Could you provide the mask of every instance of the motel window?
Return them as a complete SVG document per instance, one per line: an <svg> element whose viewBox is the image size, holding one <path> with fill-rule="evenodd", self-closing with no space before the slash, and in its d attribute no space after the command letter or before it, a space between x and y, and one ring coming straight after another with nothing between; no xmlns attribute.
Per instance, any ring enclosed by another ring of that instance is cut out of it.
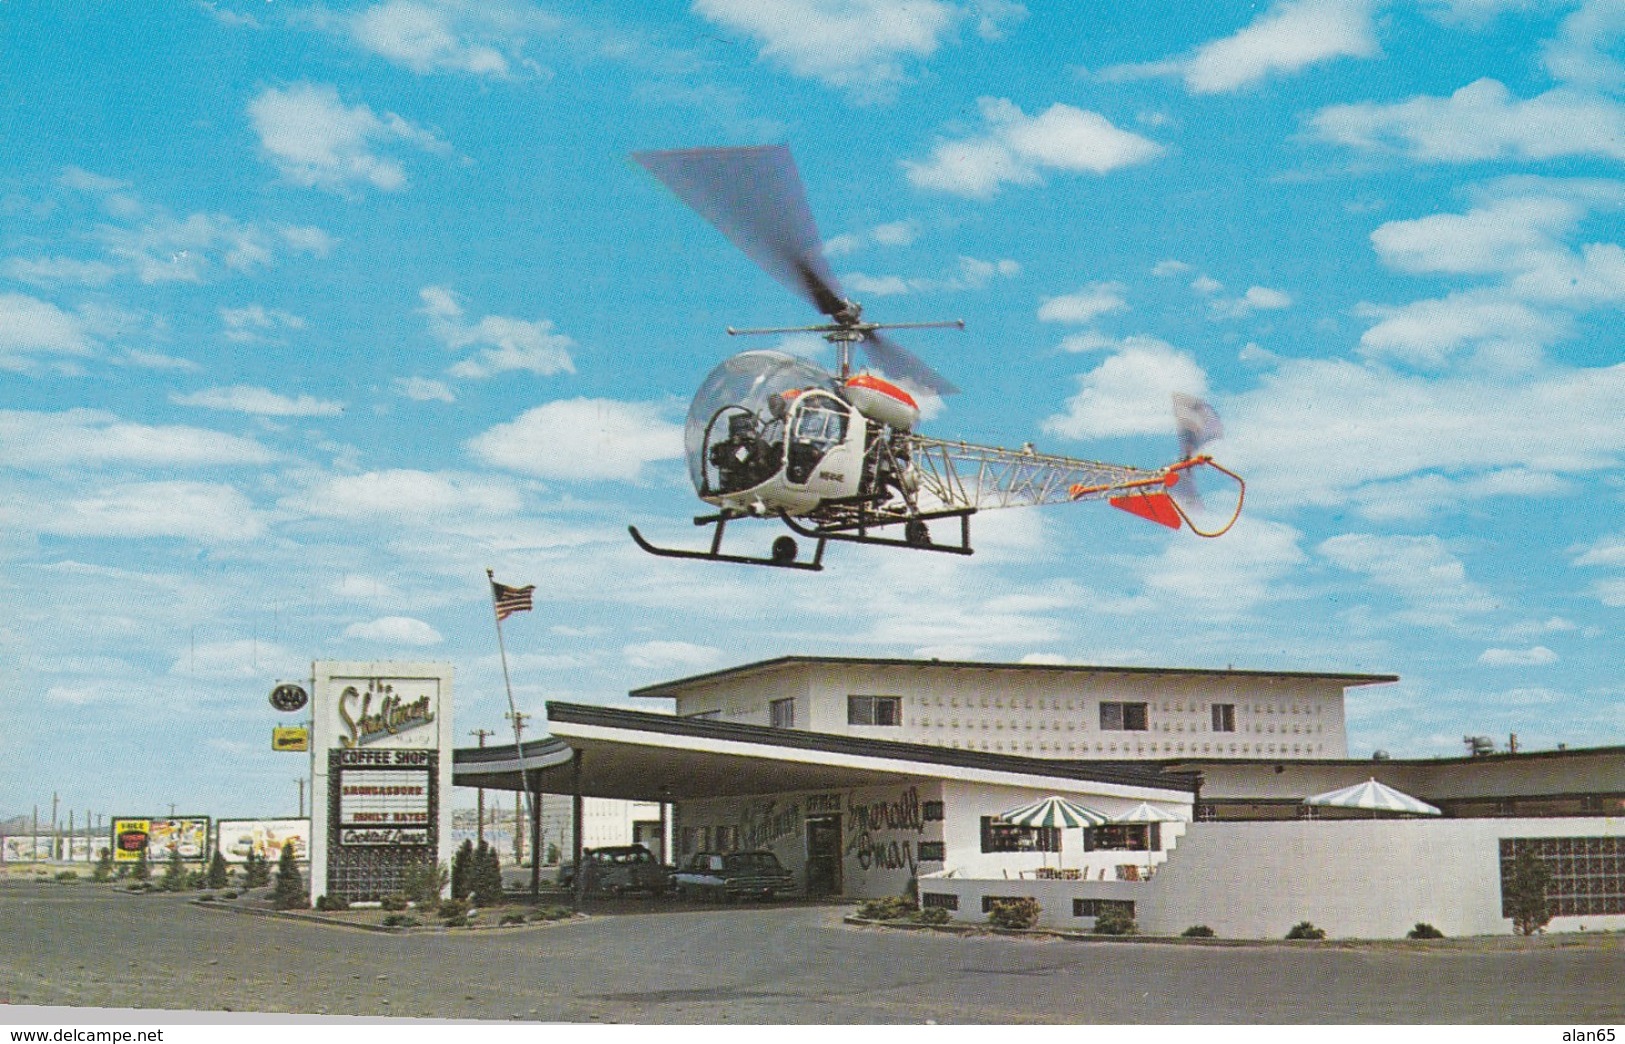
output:
<svg viewBox="0 0 1625 1044"><path fill-rule="evenodd" d="M1121 900L1086 898L1074 898L1073 903L1073 917L1098 917L1113 913L1124 915L1131 920L1135 917L1135 903L1131 900Z"/></svg>
<svg viewBox="0 0 1625 1044"><path fill-rule="evenodd" d="M1002 822L997 817L985 816L981 818L981 851L986 852L1020 852L1025 851L1060 852L1061 832L1060 828L1028 827Z"/></svg>
<svg viewBox="0 0 1625 1044"><path fill-rule="evenodd" d="M1212 718L1212 731L1217 732L1235 732L1235 705L1216 703L1211 706Z"/></svg>
<svg viewBox="0 0 1625 1044"><path fill-rule="evenodd" d="M1625 837L1613 836L1583 837L1500 838L1499 848L1503 909L1502 917L1512 917L1511 882L1517 857L1527 850L1544 865L1550 876L1546 891L1548 911L1555 916L1616 916L1625 913Z"/></svg>
<svg viewBox="0 0 1625 1044"><path fill-rule="evenodd" d="M720 718L721 714L721 710L709 710L705 711L692 713L683 716L695 720L716 720Z"/></svg>
<svg viewBox="0 0 1625 1044"><path fill-rule="evenodd" d="M848 699L848 723L852 725L901 726L901 696L889 696L850 695Z"/></svg>
<svg viewBox="0 0 1625 1044"><path fill-rule="evenodd" d="M795 700L790 698L772 700L769 705L770 711L770 723L772 727L788 729L795 727Z"/></svg>
<svg viewBox="0 0 1625 1044"><path fill-rule="evenodd" d="M739 827L734 825L716 826L713 837L714 850L726 853L735 851L739 849Z"/></svg>
<svg viewBox="0 0 1625 1044"><path fill-rule="evenodd" d="M1100 707L1100 726L1102 730L1113 731L1147 731L1148 727L1147 711L1148 705L1144 702L1101 702Z"/></svg>
<svg viewBox="0 0 1625 1044"><path fill-rule="evenodd" d="M918 859L922 862L945 862L945 842L927 842L923 841L918 844Z"/></svg>
<svg viewBox="0 0 1625 1044"><path fill-rule="evenodd" d="M922 819L926 822L939 822L945 820L944 802L935 800L922 802Z"/></svg>
<svg viewBox="0 0 1625 1044"><path fill-rule="evenodd" d="M1100 850L1141 851L1160 849L1160 823L1143 824L1118 824L1087 828L1084 832L1085 851Z"/></svg>
<svg viewBox="0 0 1625 1044"><path fill-rule="evenodd" d="M956 911L959 907L959 898L957 894L947 893L922 892L920 899L922 907L928 909L941 909Z"/></svg>

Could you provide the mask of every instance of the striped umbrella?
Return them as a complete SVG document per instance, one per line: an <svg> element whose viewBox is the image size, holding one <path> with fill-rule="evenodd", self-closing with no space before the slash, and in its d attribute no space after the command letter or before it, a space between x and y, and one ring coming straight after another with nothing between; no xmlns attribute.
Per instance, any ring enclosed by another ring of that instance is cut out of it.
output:
<svg viewBox="0 0 1625 1044"><path fill-rule="evenodd" d="M1008 823L1024 827L1071 828L1105 825L1111 821L1109 817L1098 811L1061 796L1050 796L1003 813L1000 818Z"/></svg>
<svg viewBox="0 0 1625 1044"><path fill-rule="evenodd" d="M1434 806L1377 781L1373 777L1363 783L1306 798L1304 803L1309 805L1363 810L1421 815L1441 815L1441 810Z"/></svg>
<svg viewBox="0 0 1625 1044"><path fill-rule="evenodd" d="M1184 821L1180 814L1143 802L1126 812L1113 817L1112 821L1116 823L1141 823L1174 822Z"/></svg>

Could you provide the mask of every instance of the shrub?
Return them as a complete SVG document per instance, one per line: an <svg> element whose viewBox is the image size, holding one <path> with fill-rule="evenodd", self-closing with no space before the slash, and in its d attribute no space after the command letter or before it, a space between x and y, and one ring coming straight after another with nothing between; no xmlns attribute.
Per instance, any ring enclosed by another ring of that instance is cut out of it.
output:
<svg viewBox="0 0 1625 1044"><path fill-rule="evenodd" d="M309 906L309 897L297 865L292 841L283 846L279 860L274 891L272 897L274 905L279 911Z"/></svg>
<svg viewBox="0 0 1625 1044"><path fill-rule="evenodd" d="M422 922L415 918L408 915L396 913L385 917L382 924L386 927L400 927L407 928L420 926Z"/></svg>
<svg viewBox="0 0 1625 1044"><path fill-rule="evenodd" d="M60 883L69 883L76 882L78 878L77 872L73 870L65 870L55 874L55 880Z"/></svg>
<svg viewBox="0 0 1625 1044"><path fill-rule="evenodd" d="M184 865L178 846L171 849L160 884L161 890L177 892L186 890L190 882L190 876Z"/></svg>
<svg viewBox="0 0 1625 1044"><path fill-rule="evenodd" d="M114 876L114 867L112 853L110 848L102 847L92 876L96 882L106 882Z"/></svg>
<svg viewBox="0 0 1625 1044"><path fill-rule="evenodd" d="M406 910L410 905L410 900L403 894L395 893L383 897L380 902L381 908L386 911L397 912Z"/></svg>
<svg viewBox="0 0 1625 1044"><path fill-rule="evenodd" d="M230 872L222 853L217 850L210 861L206 877L206 887L213 889L221 889L227 886L230 880Z"/></svg>
<svg viewBox="0 0 1625 1044"><path fill-rule="evenodd" d="M216 898L213 893L205 893L198 898L198 901L206 903L214 902Z"/></svg>
<svg viewBox="0 0 1625 1044"><path fill-rule="evenodd" d="M194 890L198 890L211 887L208 883L208 872L202 869L192 871L187 874L186 883L188 888Z"/></svg>
<svg viewBox="0 0 1625 1044"><path fill-rule="evenodd" d="M345 898L329 895L323 895L316 898L315 907L318 911L331 912L338 912L348 910L350 904Z"/></svg>
<svg viewBox="0 0 1625 1044"><path fill-rule="evenodd" d="M449 882L449 872L444 864L426 860L412 864L407 868L402 878L402 892L413 902L425 905L438 902Z"/></svg>
<svg viewBox="0 0 1625 1044"><path fill-rule="evenodd" d="M239 894L236 890L227 890L222 894L222 898L230 900L238 898Z"/></svg>
<svg viewBox="0 0 1625 1044"><path fill-rule="evenodd" d="M502 915L499 924L505 926L525 923L526 918L524 914L516 912L511 912Z"/></svg>
<svg viewBox="0 0 1625 1044"><path fill-rule="evenodd" d="M1306 920L1297 924L1290 929L1285 938L1289 940L1323 940L1326 934L1324 929L1318 928Z"/></svg>
<svg viewBox="0 0 1625 1044"><path fill-rule="evenodd" d="M129 873L136 881L143 882L149 881L151 876L151 868L147 849L143 847L139 852L137 860Z"/></svg>
<svg viewBox="0 0 1625 1044"><path fill-rule="evenodd" d="M244 868L245 884L245 890L267 886L270 882L270 868L267 860L256 852L250 851L246 859Z"/></svg>
<svg viewBox="0 0 1625 1044"><path fill-rule="evenodd" d="M918 911L918 904L910 898L901 896L892 896L875 899L865 900L859 904L857 913L859 917L874 920L895 920L910 917Z"/></svg>
<svg viewBox="0 0 1625 1044"><path fill-rule="evenodd" d="M1522 849L1515 858L1504 891L1515 929L1519 935L1529 936L1543 930L1552 918L1545 896L1550 882L1550 871L1540 859L1527 849Z"/></svg>
<svg viewBox="0 0 1625 1044"><path fill-rule="evenodd" d="M1137 933L1137 926L1133 917L1125 911L1109 909L1097 916L1093 930L1095 934L1118 936L1132 935Z"/></svg>
<svg viewBox="0 0 1625 1044"><path fill-rule="evenodd" d="M437 916L448 919L466 917L472 905L465 899L455 898L440 900L437 909Z"/></svg>
<svg viewBox="0 0 1625 1044"><path fill-rule="evenodd" d="M1214 938L1216 934L1213 929L1205 925L1195 925L1188 928L1181 933L1182 937L1193 938Z"/></svg>
<svg viewBox="0 0 1625 1044"><path fill-rule="evenodd" d="M496 847L483 843L473 853L469 869L469 886L472 897L476 905L484 907L497 905L504 898L500 862Z"/></svg>
<svg viewBox="0 0 1625 1044"><path fill-rule="evenodd" d="M552 905L537 908L530 914L530 921L552 921L572 918L573 912L567 907Z"/></svg>
<svg viewBox="0 0 1625 1044"><path fill-rule="evenodd" d="M951 921L951 916L948 910L941 908L922 908L913 915L913 920L920 924L931 925L945 925Z"/></svg>
<svg viewBox="0 0 1625 1044"><path fill-rule="evenodd" d="M453 899L466 899L473 890L472 869L475 853L473 840L465 840L454 855L450 870L450 890ZM483 839L480 847L484 849Z"/></svg>
<svg viewBox="0 0 1625 1044"><path fill-rule="evenodd" d="M1440 939L1445 938L1444 933L1427 922L1418 922L1406 936L1411 939Z"/></svg>
<svg viewBox="0 0 1625 1044"><path fill-rule="evenodd" d="M1009 929L1024 929L1033 927L1037 922L1041 907L1035 899L1030 897L997 899L991 904L989 920L994 926Z"/></svg>

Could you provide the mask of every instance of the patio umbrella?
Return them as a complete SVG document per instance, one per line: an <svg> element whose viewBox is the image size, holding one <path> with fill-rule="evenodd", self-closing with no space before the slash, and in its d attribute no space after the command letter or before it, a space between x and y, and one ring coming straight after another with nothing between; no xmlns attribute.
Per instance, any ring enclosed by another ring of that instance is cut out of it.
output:
<svg viewBox="0 0 1625 1044"><path fill-rule="evenodd" d="M1183 817L1173 812L1142 801L1139 805L1113 818L1113 823L1128 824L1146 824L1183 821ZM1149 840L1150 829L1147 829L1147 877L1151 877L1152 861L1152 850Z"/></svg>
<svg viewBox="0 0 1625 1044"><path fill-rule="evenodd" d="M1377 781L1372 777L1366 782L1306 798L1305 805L1370 810L1374 817L1379 812L1421 815L1442 815L1441 810L1434 806Z"/></svg>
<svg viewBox="0 0 1625 1044"><path fill-rule="evenodd" d="M1002 813L1000 818L1010 824L1026 827L1057 828L1063 829L1105 825L1110 822L1110 817L1094 809L1058 795L1052 795ZM1047 854L1044 861L1047 866Z"/></svg>

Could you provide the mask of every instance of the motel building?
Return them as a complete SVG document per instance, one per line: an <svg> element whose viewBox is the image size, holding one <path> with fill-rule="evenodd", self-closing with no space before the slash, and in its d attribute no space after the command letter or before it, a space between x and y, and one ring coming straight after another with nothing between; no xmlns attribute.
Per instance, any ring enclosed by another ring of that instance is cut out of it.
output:
<svg viewBox="0 0 1625 1044"><path fill-rule="evenodd" d="M568 796L578 810L594 797L660 803L667 858L681 862L694 852L768 849L791 870L808 896L884 897L917 889L922 904L980 924L997 898L1033 897L1043 926L1087 930L1108 909L1130 913L1146 934L1175 934L1200 923L1230 938L1277 938L1307 919L1336 937L1397 938L1422 921L1452 936L1511 933L1502 887L1514 856L1528 848L1548 865L1551 931L1625 929L1625 746L1414 760L1348 757L1344 708L1349 692L1397 681L1395 675L1110 667L788 656L649 686L629 694L652 705L648 712L549 702L549 736L529 743L455 750L453 784ZM1309 805L1305 798L1374 780L1437 808L1439 815L1403 815ZM1100 825L1065 829L1018 824L1008 813L1053 796L1094 812Z"/></svg>

